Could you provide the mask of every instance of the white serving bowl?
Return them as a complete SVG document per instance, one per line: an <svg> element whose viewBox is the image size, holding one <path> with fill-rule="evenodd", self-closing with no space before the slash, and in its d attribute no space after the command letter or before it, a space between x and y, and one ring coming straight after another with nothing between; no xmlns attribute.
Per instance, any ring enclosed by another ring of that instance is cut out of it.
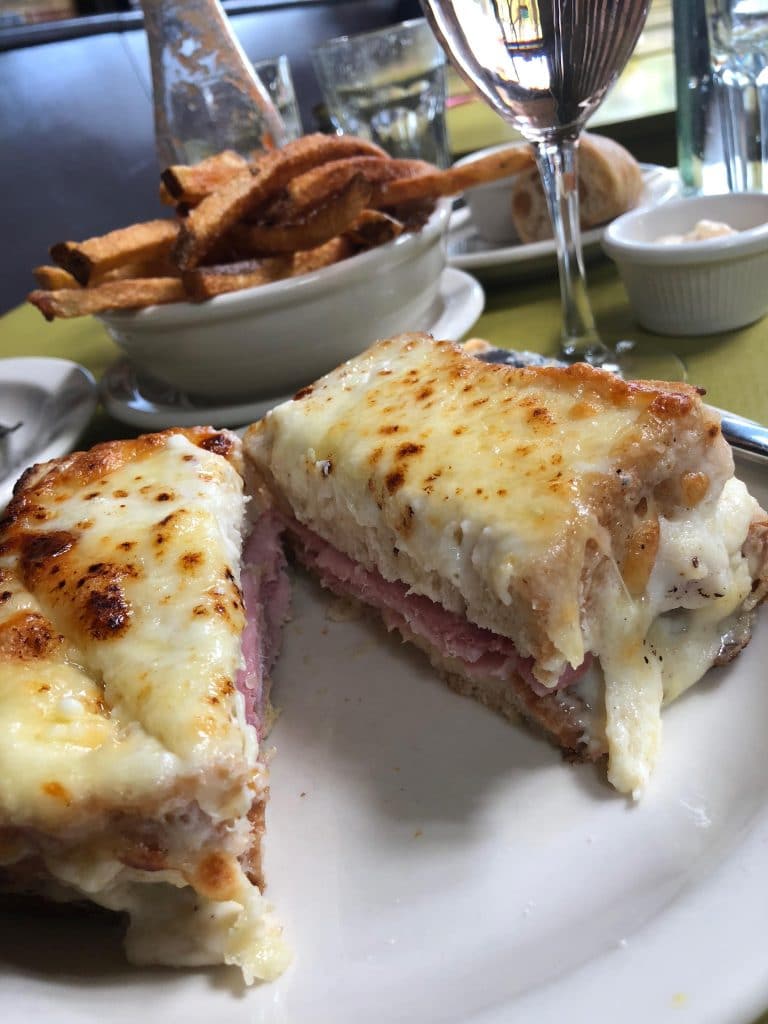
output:
<svg viewBox="0 0 768 1024"><path fill-rule="evenodd" d="M627 291L634 315L641 325L657 333L673 335L706 335L737 328L758 320L768 311L768 194L733 193L721 195L688 197L669 202L660 207L637 209L616 219L606 230L602 243L606 252L616 263ZM662 236L687 234L701 219L723 222L738 230L736 234L682 243L660 243Z"/></svg>
<svg viewBox="0 0 768 1024"><path fill-rule="evenodd" d="M209 399L235 401L284 394L327 372L377 339L408 330L422 330L434 320L440 277L445 265L443 237L451 210L450 201L441 200L426 225L419 231L317 271L298 277L222 295L201 303L184 302L149 307L138 311L103 313L100 317L113 339L139 369L189 395Z"/></svg>
<svg viewBox="0 0 768 1024"><path fill-rule="evenodd" d="M513 175L464 190L464 199L469 209L472 222L478 234L488 242L507 245L517 244L519 239L512 217L511 195L513 183L517 175ZM484 157L510 148L513 143L505 143L477 151L457 161L454 166L466 165Z"/></svg>

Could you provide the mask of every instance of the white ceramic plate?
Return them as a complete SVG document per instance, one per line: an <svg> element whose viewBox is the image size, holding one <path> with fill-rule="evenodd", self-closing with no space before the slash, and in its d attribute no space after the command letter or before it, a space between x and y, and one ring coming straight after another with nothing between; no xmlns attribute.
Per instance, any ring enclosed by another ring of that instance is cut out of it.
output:
<svg viewBox="0 0 768 1024"><path fill-rule="evenodd" d="M106 372L101 383L101 398L109 414L115 418L143 430L154 430L172 426L211 425L219 427L236 426L256 420L270 408L287 396L277 396L231 405L212 405L189 397L137 371L127 359L121 359ZM442 273L435 307L425 328L437 338L457 340L476 322L483 310L485 298L481 285L470 275L449 267Z"/></svg>
<svg viewBox="0 0 768 1024"><path fill-rule="evenodd" d="M275 729L266 859L269 894L279 910L295 953L295 963L278 982L244 991L227 969L195 972L133 969L123 963L115 929L99 922L13 916L0 919L0 984L3 1022L162 1024L166 1022L248 1024L561 1024L565 1021L634 1024L744 1024L768 1006L766 851L768 847L768 686L768 612L746 651L666 711L661 761L646 797L635 806L611 791L593 767L567 765L549 745L443 687L420 656L366 620L334 621L329 600L311 583L295 587L294 612L275 679L275 697L283 709ZM759 500L768 501L767 473L747 464L740 468Z"/></svg>
<svg viewBox="0 0 768 1024"><path fill-rule="evenodd" d="M20 420L23 425L0 441L0 512L10 499L15 481L29 465L58 457L71 450L90 419L97 401L97 389L91 373L80 365L64 359L37 357L0 359L0 422L9 427Z"/></svg>
<svg viewBox="0 0 768 1024"><path fill-rule="evenodd" d="M500 245L488 242L478 234L470 218L469 208L464 207L454 211L449 222L447 249L449 263L453 266L490 278L532 277L556 271L556 258L554 240L548 240L528 244ZM680 182L676 169L656 165L642 164L644 187L638 206L657 205L679 195ZM601 255L600 243L605 227L599 227L582 233L582 243L585 259Z"/></svg>

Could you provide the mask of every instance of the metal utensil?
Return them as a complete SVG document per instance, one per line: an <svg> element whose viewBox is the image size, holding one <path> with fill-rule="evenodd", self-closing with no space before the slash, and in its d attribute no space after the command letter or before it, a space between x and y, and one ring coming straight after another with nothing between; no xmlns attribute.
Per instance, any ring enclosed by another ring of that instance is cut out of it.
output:
<svg viewBox="0 0 768 1024"><path fill-rule="evenodd" d="M12 425L0 424L0 476L4 475L9 469L10 459L8 448L9 446L5 439L7 438L22 426L21 420Z"/></svg>

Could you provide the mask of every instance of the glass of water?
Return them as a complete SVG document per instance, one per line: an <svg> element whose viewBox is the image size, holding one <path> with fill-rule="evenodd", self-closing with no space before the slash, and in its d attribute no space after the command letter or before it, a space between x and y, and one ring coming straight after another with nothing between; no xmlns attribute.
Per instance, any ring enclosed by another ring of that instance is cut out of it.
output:
<svg viewBox="0 0 768 1024"><path fill-rule="evenodd" d="M344 133L353 134L375 141L393 157L423 159L444 168L451 164L445 120L445 54L424 19L415 19L364 34L331 39L313 50L312 59L332 121Z"/></svg>

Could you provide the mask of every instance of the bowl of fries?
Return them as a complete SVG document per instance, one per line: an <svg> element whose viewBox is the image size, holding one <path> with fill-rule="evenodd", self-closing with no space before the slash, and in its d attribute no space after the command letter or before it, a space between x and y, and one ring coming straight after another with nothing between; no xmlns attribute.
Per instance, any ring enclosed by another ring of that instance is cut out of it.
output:
<svg viewBox="0 0 768 1024"><path fill-rule="evenodd" d="M99 315L113 339L136 366L189 395L231 401L283 394L304 385L364 348L376 338L429 325L433 319L439 281L445 262L442 239L450 211L449 204L442 200L421 231L404 234L384 245L303 273L216 296L205 303L183 302Z"/></svg>
<svg viewBox="0 0 768 1024"><path fill-rule="evenodd" d="M239 401L283 394L320 375L382 336L426 328L435 320L451 196L484 181L509 174L519 164L520 154L493 154L470 165L442 171L422 161L393 159L373 143L350 136L308 135L251 160L228 151L194 164L167 168L162 174L161 199L174 208L175 216L129 226L80 242L60 242L50 249L57 266L36 268L39 287L28 298L48 318L96 314L137 369L194 398Z"/></svg>

